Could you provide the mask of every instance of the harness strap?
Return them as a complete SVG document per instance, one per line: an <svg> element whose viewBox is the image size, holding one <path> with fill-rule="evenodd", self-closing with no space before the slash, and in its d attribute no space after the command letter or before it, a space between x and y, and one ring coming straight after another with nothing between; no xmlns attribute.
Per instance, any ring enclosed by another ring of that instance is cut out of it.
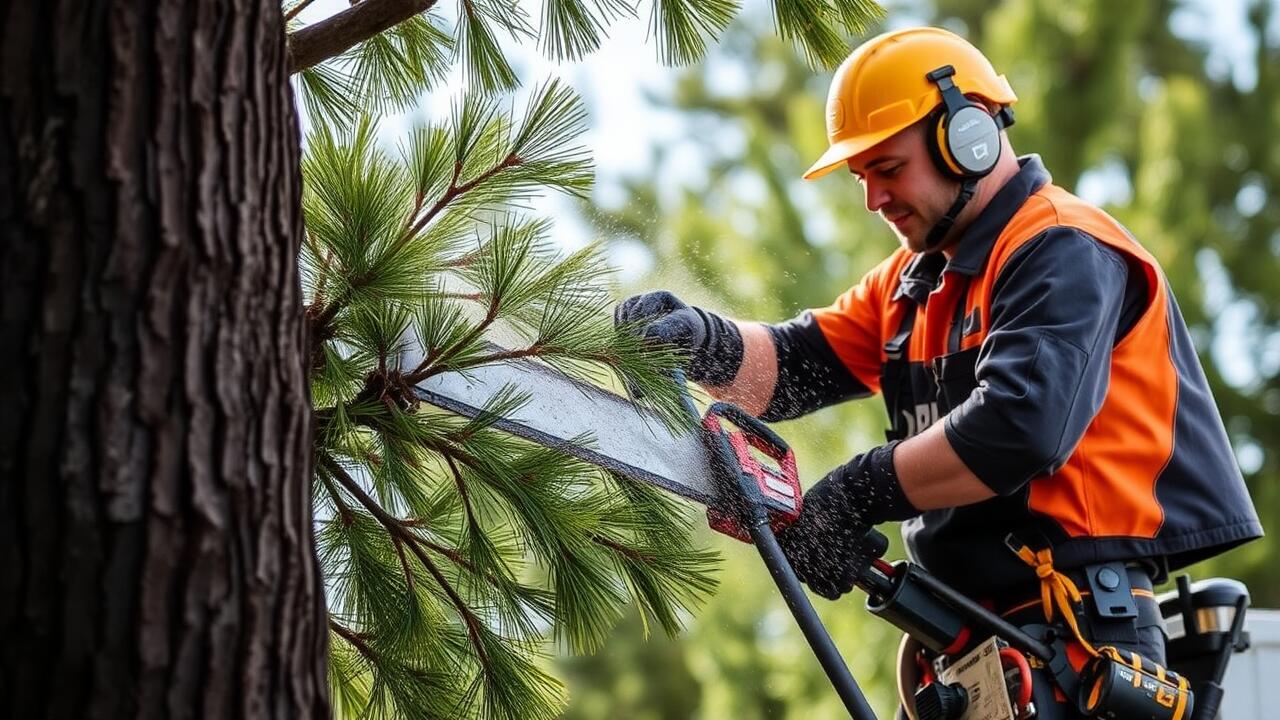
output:
<svg viewBox="0 0 1280 720"><path fill-rule="evenodd" d="M908 300L902 320L897 333L885 343L884 350L889 360L905 360L905 352L911 336L917 311L917 304L913 301Z"/></svg>

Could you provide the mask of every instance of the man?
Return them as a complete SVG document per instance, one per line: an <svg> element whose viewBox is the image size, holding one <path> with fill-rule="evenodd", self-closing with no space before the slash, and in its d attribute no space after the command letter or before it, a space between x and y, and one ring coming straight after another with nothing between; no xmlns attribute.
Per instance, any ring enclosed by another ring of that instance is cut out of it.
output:
<svg viewBox="0 0 1280 720"><path fill-rule="evenodd" d="M834 599L849 591L865 560L859 544L869 526L900 520L909 552L928 571L999 610L1039 597L1038 583L1060 573L1083 588L1090 581L1082 569L1110 561L1127 580L1140 611L1114 628L1098 617L1081 631L1164 663L1164 632L1149 591L1167 573L1263 534L1183 320L1155 259L1110 216L1053 185L1038 156L1016 157L1005 132L1017 96L975 47L943 29L917 28L882 34L859 47L835 73L827 105L829 148L804 176L809 180L846 166L864 188L866 207L889 222L902 246L832 304L776 326L728 320L659 291L629 299L616 310L619 322L636 323L647 336L688 349L690 378L767 420L787 419L839 401L882 392L890 415L889 441L834 470L805 494L801 518L779 537L798 575L818 594ZM1005 544L1009 536L1025 547L1019 556Z"/></svg>

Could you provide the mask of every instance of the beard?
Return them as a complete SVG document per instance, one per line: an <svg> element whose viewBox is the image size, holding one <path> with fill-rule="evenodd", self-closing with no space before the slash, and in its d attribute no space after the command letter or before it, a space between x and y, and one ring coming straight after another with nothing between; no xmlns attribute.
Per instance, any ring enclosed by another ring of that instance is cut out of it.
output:
<svg viewBox="0 0 1280 720"><path fill-rule="evenodd" d="M914 204L897 203L881 208L880 214L893 231L903 247L914 253L938 252L950 246L958 236L959 222L931 249L927 244L929 235L946 214L958 196L961 186L959 182L948 182L939 185L937 192L921 198L919 202Z"/></svg>

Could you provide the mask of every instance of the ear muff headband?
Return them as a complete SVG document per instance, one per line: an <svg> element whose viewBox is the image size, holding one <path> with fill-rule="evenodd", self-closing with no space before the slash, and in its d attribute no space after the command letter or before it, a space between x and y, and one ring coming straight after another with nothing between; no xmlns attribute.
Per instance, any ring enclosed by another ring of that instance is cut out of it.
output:
<svg viewBox="0 0 1280 720"><path fill-rule="evenodd" d="M1002 125L987 112L986 108L967 99L951 79L955 72L953 65L945 65L926 74L927 79L939 86L943 104L936 113L933 133L930 137L930 150L941 171L952 178L959 179L981 178L991 172L999 159L1001 148L999 133Z"/></svg>

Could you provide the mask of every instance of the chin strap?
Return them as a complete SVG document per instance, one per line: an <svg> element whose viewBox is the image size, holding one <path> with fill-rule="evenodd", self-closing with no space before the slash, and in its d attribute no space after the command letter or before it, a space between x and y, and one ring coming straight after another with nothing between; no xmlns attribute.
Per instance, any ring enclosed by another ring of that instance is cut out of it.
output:
<svg viewBox="0 0 1280 720"><path fill-rule="evenodd" d="M953 227L957 218L974 195L978 180L972 178L963 181L957 197L947 212L935 225L930 231L925 240L925 247L926 251L935 249Z"/></svg>

